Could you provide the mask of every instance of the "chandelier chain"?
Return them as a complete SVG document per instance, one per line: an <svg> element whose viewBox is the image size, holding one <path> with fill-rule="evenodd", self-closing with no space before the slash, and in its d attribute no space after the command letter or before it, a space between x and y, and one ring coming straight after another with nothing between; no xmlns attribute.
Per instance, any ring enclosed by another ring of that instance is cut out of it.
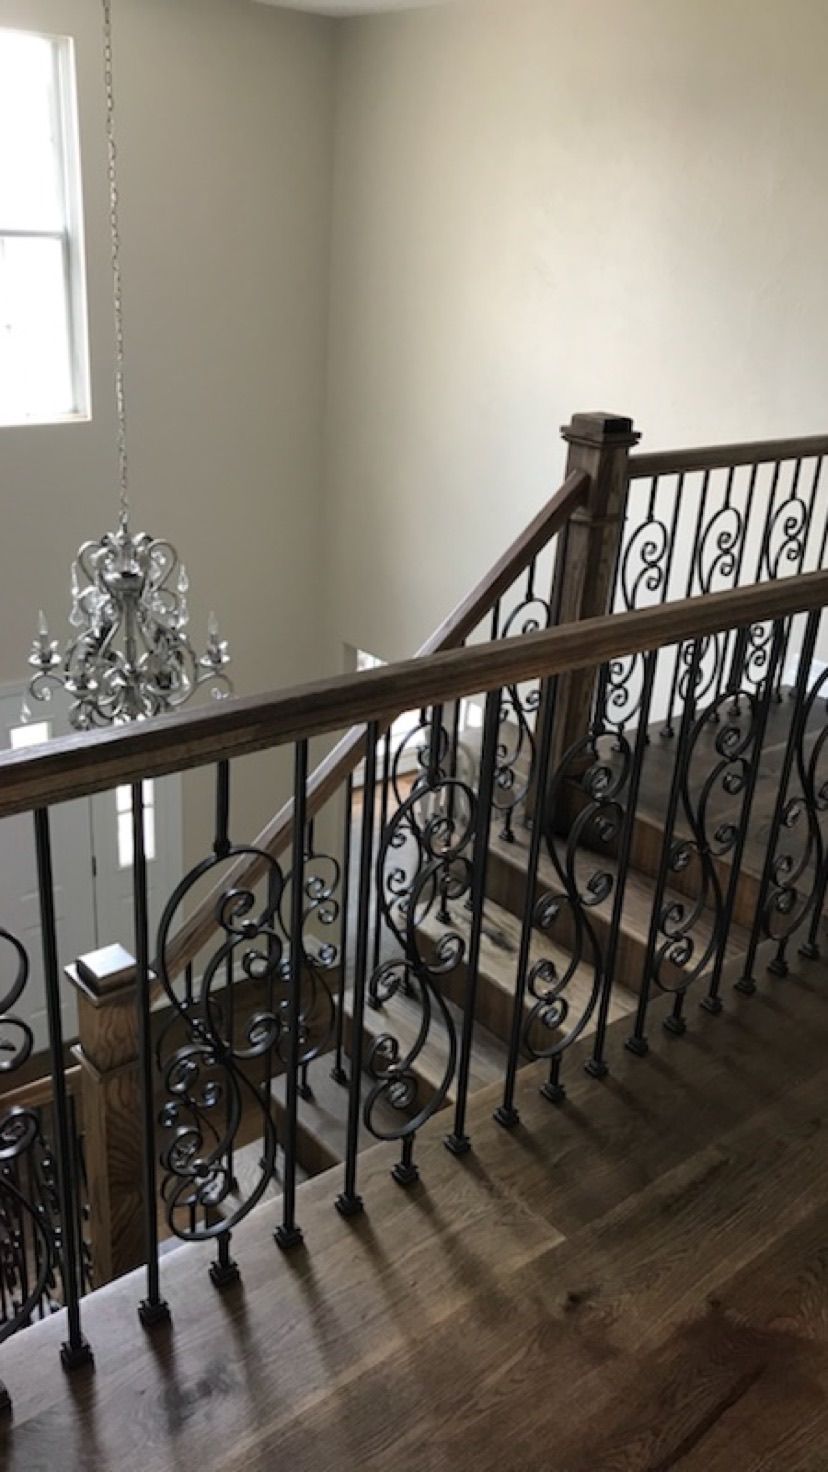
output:
<svg viewBox="0 0 828 1472"><path fill-rule="evenodd" d="M117 446L120 493L121 524L127 521L129 474L127 447L127 418L125 384L125 362L118 180L117 173L117 146L115 132L115 101L113 60L111 0L103 0L103 34L104 76L106 107L106 132L108 164L109 212L115 341L115 393L117 424Z"/></svg>

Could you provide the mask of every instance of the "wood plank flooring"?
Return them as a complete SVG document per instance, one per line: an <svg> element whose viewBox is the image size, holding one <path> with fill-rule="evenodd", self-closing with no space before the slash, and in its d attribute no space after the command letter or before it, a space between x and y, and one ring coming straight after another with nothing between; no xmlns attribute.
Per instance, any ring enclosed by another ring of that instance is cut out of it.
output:
<svg viewBox="0 0 828 1472"><path fill-rule="evenodd" d="M422 1183L404 1192L387 1178L394 1151L378 1146L359 1159L366 1215L345 1223L331 1208L340 1172L301 1185L297 1204L307 1247L283 1257L271 1240L279 1203L263 1204L233 1236L243 1284L219 1296L206 1280L207 1248L183 1247L162 1262L163 1283L174 1313L171 1330L144 1334L134 1310L144 1284L134 1274L84 1302L85 1327L96 1354L96 1369L66 1378L56 1362L64 1325L55 1318L14 1339L0 1350L0 1372L14 1397L15 1419L0 1435L4 1472L274 1472L344 1472L351 1468L422 1472L819 1472L828 1470L828 1012L825 967L804 963L786 982L763 981L760 996L731 1003L720 1019L698 1014L684 1040L654 1035L651 1057L640 1061L613 1045L611 1077L599 1084L570 1067L570 1102L558 1110L539 1097L536 1067L520 1074L520 1127L508 1134L491 1122L497 1091L484 1089L471 1103L473 1153L458 1162L441 1146L446 1117L432 1122L418 1148Z"/></svg>

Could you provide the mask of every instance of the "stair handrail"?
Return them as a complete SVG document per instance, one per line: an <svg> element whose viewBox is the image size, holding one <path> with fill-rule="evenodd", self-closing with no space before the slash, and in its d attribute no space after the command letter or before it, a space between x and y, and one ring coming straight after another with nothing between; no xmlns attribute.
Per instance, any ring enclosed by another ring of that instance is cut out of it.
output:
<svg viewBox="0 0 828 1472"><path fill-rule="evenodd" d="M143 725L58 738L41 746L8 751L0 755L0 819L127 784L233 759L341 729L347 723L386 723L401 711L435 705L509 685L603 665L610 661L719 633L828 608L828 572L824 570L675 601L657 608L605 615L509 639L446 650L352 675L342 675L262 695L228 700L219 707L172 714Z"/></svg>
<svg viewBox="0 0 828 1472"><path fill-rule="evenodd" d="M739 442L719 445L690 447L658 451L632 452L628 462L630 479L639 479L700 471L709 471L741 466L761 465L767 462L803 459L828 455L828 433L763 441Z"/></svg>

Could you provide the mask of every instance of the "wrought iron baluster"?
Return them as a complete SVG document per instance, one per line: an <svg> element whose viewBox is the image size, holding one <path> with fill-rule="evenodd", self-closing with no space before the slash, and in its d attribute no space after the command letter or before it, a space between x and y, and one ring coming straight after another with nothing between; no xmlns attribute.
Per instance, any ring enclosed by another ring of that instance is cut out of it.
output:
<svg viewBox="0 0 828 1472"><path fill-rule="evenodd" d="M618 861L617 876L608 937L604 951L601 993L598 1009L592 1058L585 1063L585 1069L592 1077L599 1078L606 1076L608 1069L605 1055L606 1037L621 931L625 895L640 788L642 769L648 741L648 727L658 656L658 651L644 655L643 681L635 743L626 794Z"/></svg>
<svg viewBox="0 0 828 1472"><path fill-rule="evenodd" d="M511 1128L519 1124L519 1114L514 1099L523 1028L526 991L534 911L534 900L544 828L543 815L537 812L531 833L527 866L526 891L516 972L515 992L503 1100L494 1112L494 1120L505 1128ZM538 752L538 772L546 772L549 762L554 724L557 677L545 682L542 688L542 713Z"/></svg>
<svg viewBox="0 0 828 1472"><path fill-rule="evenodd" d="M742 975L735 988L745 996L756 992L755 965L761 935L777 940L777 952L767 969L780 977L787 973L786 948L793 932L807 919L821 892L825 849L818 816L828 804L828 793L824 782L817 788L817 767L828 733L824 725L809 759L805 755L808 719L816 701L828 690L828 670L818 675L810 692L809 683L822 610L809 613L798 668L790 730L783 759L760 884L757 904ZM804 815L807 830L803 853L798 862L790 852L780 852L778 847L781 834L792 832ZM801 903L797 886L815 856L815 875L809 892ZM801 790L800 796L791 796L791 779L796 767ZM772 923L775 914L783 921L782 933L774 937Z"/></svg>
<svg viewBox="0 0 828 1472"><path fill-rule="evenodd" d="M304 910L306 805L307 791L308 748L306 739L295 744L294 782L293 848L291 882L290 961L290 985L288 1015L288 1050L286 1064L286 1113L284 1145L283 1219L275 1235L277 1243L284 1249L295 1247L303 1241L303 1235L295 1217L300 1048L301 1004L304 957L303 934Z"/></svg>
<svg viewBox="0 0 828 1472"><path fill-rule="evenodd" d="M612 869L600 861L600 851L618 839L624 816L623 796L629 781L632 754L625 734L613 731L603 718L610 668L604 664L599 671L592 728L565 753L553 773L548 793L546 838L551 874L540 895L527 892L533 925L542 937L551 939L556 927L562 926L566 958L544 953L531 965L525 982L529 1005L521 1024L523 1045L528 1057L549 1062L549 1075L541 1093L553 1103L561 1103L567 1094L560 1077L565 1055L590 1024L600 1000L603 973L603 951L594 909L609 900L615 882ZM565 826L565 836L559 836L555 826Z"/></svg>
<svg viewBox="0 0 828 1472"><path fill-rule="evenodd" d="M732 499L736 471L734 466L729 466L727 474L723 506L706 529L705 536L714 540L714 555L706 571L706 578L702 588L703 594L714 591L717 577L725 579L730 587L737 586L740 553L744 545L746 530L746 522ZM730 645L730 630L723 630L716 640L717 652L714 699L718 700L728 676L728 653Z"/></svg>
<svg viewBox="0 0 828 1472"><path fill-rule="evenodd" d="M61 1223L61 1270L67 1314L68 1338L61 1348L61 1358L65 1368L70 1370L92 1363L92 1351L82 1332L77 1271L77 1245L75 1239L75 1183L72 1177L72 1158L63 1052L63 1032L60 993L60 982L49 813L41 807L34 812L35 845L43 957L44 979L53 1088L53 1106L56 1129L56 1161Z"/></svg>
<svg viewBox="0 0 828 1472"><path fill-rule="evenodd" d="M147 875L144 816L143 783L132 784L131 805L133 855L133 892L141 1102L143 1118L143 1191L146 1282L146 1296L139 1306L140 1321L147 1329L170 1319L170 1309L160 1290L157 1213L158 1205L157 1192L153 1061L152 1057Z"/></svg>
<svg viewBox="0 0 828 1472"><path fill-rule="evenodd" d="M823 842L821 865L819 871L814 903L807 938L799 947L799 952L802 957L809 960L818 960L822 953L819 941L819 936L828 888L828 850Z"/></svg>
<svg viewBox="0 0 828 1472"><path fill-rule="evenodd" d="M735 552L736 560L733 578L733 587L739 587L742 583L742 571L750 533L752 512L759 469L759 465L755 464L750 467L748 483L745 495L745 503L741 513L742 532ZM725 633L725 646L724 665L727 666L728 654L732 642L733 652L730 658L730 679L736 669L737 683L741 679L745 656L744 652L740 653L740 631L736 630Z"/></svg>
<svg viewBox="0 0 828 1472"><path fill-rule="evenodd" d="M684 595L689 598L692 593L697 568L698 550L700 545L701 531L709 487L710 471L706 470L703 474L692 542L694 554L690 557ZM686 661L687 642L676 644L675 658L668 702L667 716L663 732L667 737L674 734L673 719L681 675L682 663Z"/></svg>
<svg viewBox="0 0 828 1472"><path fill-rule="evenodd" d="M762 727L762 702L758 693L736 683L750 635L749 627L739 634L739 661L731 676L729 691L703 710L694 723L687 742L681 780L681 803L689 837L673 840L670 859L671 871L689 873L692 862L698 864L699 872L693 904L676 899L664 908L659 924L666 939L658 953L654 975L661 990L674 992L674 1010L664 1025L670 1031L681 1033L685 1030L684 1005L689 986L704 973L712 960L715 974L717 957L721 966L729 935L736 881L732 870L726 892L719 871L740 845L740 835L746 830L753 775L751 769L761 758L761 747L756 745L757 729ZM691 790L696 756L705 752L705 740L715 734L698 796ZM713 798L721 795L737 803L738 811L732 816L713 811ZM677 971L678 983L669 986L661 973L668 965ZM765 691L773 681L775 663L769 662ZM771 651L775 662L780 648L775 641Z"/></svg>
<svg viewBox="0 0 828 1472"><path fill-rule="evenodd" d="M460 1054L457 1078L457 1095L453 1130L445 1139L446 1147L455 1155L466 1154L472 1146L465 1128L474 1029L488 853L501 695L500 690L488 694L485 708L480 777L474 835L473 866L470 891L472 920L467 961L467 977Z"/></svg>
<svg viewBox="0 0 828 1472"><path fill-rule="evenodd" d="M336 1207L343 1216L350 1217L362 1211L363 1201L356 1188L362 1077L365 995L366 990L372 871L373 835L375 808L375 790L379 733L377 722L369 724L364 770L363 803L360 843L360 865L355 966L351 1029L351 1066L344 1187L336 1202Z"/></svg>
<svg viewBox="0 0 828 1472"><path fill-rule="evenodd" d="M347 1076L344 1066L344 1037L345 1003L348 968L349 912L351 885L351 849L353 818L353 774L349 773L346 782L343 842L342 897L340 943L340 966L336 1010L334 1065L330 1073L334 1081L343 1085L347 1083Z"/></svg>
<svg viewBox="0 0 828 1472"><path fill-rule="evenodd" d="M756 707L754 737L749 757L745 754L746 768L744 796L738 819L735 844L730 855L730 871L713 966L707 995L701 1001L700 1006L715 1016L722 1010L720 991L728 938L741 874L744 851L748 835L776 674L781 660L784 637L784 621L777 621L774 627L774 636L765 684L754 694L741 690L740 669L744 661L750 632L749 627L738 631L731 676L732 709L735 714L741 714L743 704L755 701Z"/></svg>
<svg viewBox="0 0 828 1472"><path fill-rule="evenodd" d="M382 741L383 754L382 761L382 773L380 779L380 832L384 831L387 821L391 780L391 765L392 753L391 742L392 734L390 726L385 732ZM374 934L371 969L375 972L380 962L383 922L381 907L375 896L374 903L373 920Z"/></svg>
<svg viewBox="0 0 828 1472"><path fill-rule="evenodd" d="M472 868L471 855L477 805L475 789L467 782L451 776L446 764L449 742L438 705L417 729L425 735L420 775L407 793L397 788L398 804L381 836L376 866L376 881L392 951L371 978L369 990L379 1008L388 1008L396 998L406 997L409 1013L419 1012L414 1039L402 1045L390 1020L388 1029L373 1039L365 1069L374 1081L363 1108L364 1125L377 1139L401 1142L401 1157L391 1174L403 1186L418 1178L412 1155L416 1133L446 1100L457 1062L457 1039L454 1021L442 991L442 978L459 966L466 956ZM441 1024L448 1051L437 1081L427 1082L418 1070L418 1061L433 1040L433 1024Z"/></svg>
<svg viewBox="0 0 828 1472"><path fill-rule="evenodd" d="M795 573L800 575L803 571L812 524L814 506L822 470L822 457L818 457L815 464L807 500L796 495L802 462L797 459L794 479L789 500L796 505L796 512L792 511L789 526L789 543L785 554L786 560L796 562ZM792 630L796 619L792 616L786 620L784 649L778 671L777 694L781 699L782 685Z"/></svg>
<svg viewBox="0 0 828 1472"><path fill-rule="evenodd" d="M696 691L699 681L702 653L702 641L696 638L689 647L690 656L686 671L683 709L678 744L666 809L664 833L648 932L641 986L633 1033L626 1043L628 1050L641 1057L647 1053L646 1022L653 981L657 939L662 920L662 915L673 841L673 835L685 771L690 734L695 716Z"/></svg>
<svg viewBox="0 0 828 1472"><path fill-rule="evenodd" d="M495 809L503 820L499 836L502 841L513 844L515 814L521 804L525 805L534 781L536 762L534 726L540 698L538 681L530 681L526 690L517 685L507 686L501 693L500 724L504 736L498 744L493 799ZM527 569L526 585L522 597L503 622L500 633L502 639L534 633L552 625L552 603L536 591L536 558ZM525 774L520 772L521 762L525 763Z"/></svg>
<svg viewBox="0 0 828 1472"><path fill-rule="evenodd" d="M826 554L828 551L828 507L826 507L826 511L824 519L818 557L815 565L818 568L824 568L826 564ZM823 457L819 457L819 473L821 478Z"/></svg>
<svg viewBox="0 0 828 1472"><path fill-rule="evenodd" d="M35 1313L41 1316L54 1307L54 1272L58 1256L60 1229L58 1212L47 1207L34 1167L35 1156L46 1151L40 1110L14 1107L0 1113L0 1343L30 1324ZM0 1076L8 1075L24 1065L33 1050L33 1032L28 1022L12 1013L26 989L29 978L29 956L18 938L0 927ZM11 1413L11 1399L5 1386L0 1381L0 1416ZM12 968L10 981L5 973L10 959Z"/></svg>
<svg viewBox="0 0 828 1472"><path fill-rule="evenodd" d="M156 1059L168 1097L160 1111L162 1188L170 1230L182 1240L217 1242L217 1257L210 1267L210 1279L221 1288L238 1280L239 1270L230 1253L231 1231L258 1203L273 1179L276 1156L276 1132L267 1080L272 1077L272 1053L286 1034L282 1008L272 1006L277 987L286 987L285 934L279 911L285 881L277 861L265 850L232 844L229 835L230 773L224 760L216 768L216 824L212 852L185 875L168 900L159 926L155 968L170 1005L171 1017L156 1043ZM230 867L230 887L221 892L214 909L219 942L204 962L192 1001L180 997L170 971L171 934L192 890L236 860L258 860L265 877L266 897L260 910L253 889L232 887L234 869ZM248 1104L261 1117L262 1147L258 1178L235 1203L231 1165L233 1149ZM246 983L266 990L266 1006L252 1002L242 1019L227 989L231 970L235 982L237 961ZM262 1064L265 1084L248 1076L247 1067Z"/></svg>

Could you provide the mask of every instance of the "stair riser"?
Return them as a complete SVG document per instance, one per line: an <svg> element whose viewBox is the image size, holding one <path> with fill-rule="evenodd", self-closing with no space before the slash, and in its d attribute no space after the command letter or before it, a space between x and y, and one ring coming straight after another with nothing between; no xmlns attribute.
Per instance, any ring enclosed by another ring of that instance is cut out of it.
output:
<svg viewBox="0 0 828 1472"><path fill-rule="evenodd" d="M411 1070L419 1086L421 1107L422 1101L432 1098L435 1088L434 1079L415 1062ZM353 1019L349 1011L345 1013L344 1040L346 1052L350 1060L352 1054L353 1032ZM363 1061L368 1055L377 1035L364 1026L363 1031ZM363 1127L361 1148L378 1142ZM363 1103L372 1085L371 1077L365 1074L362 1096ZM382 1009L371 1010L371 1018L383 1017ZM453 1097L450 1090L449 1096L442 1107L446 1107L451 1101ZM388 1031L393 1032L393 1019L389 1017ZM347 1092L344 1088L345 1107L347 1111ZM400 1110L400 1118L406 1118L405 1114Z"/></svg>
<svg viewBox="0 0 828 1472"><path fill-rule="evenodd" d="M656 880L660 864L663 830L650 820L642 817L635 821L632 843L631 860L632 867ZM732 919L738 925L748 930L753 923L759 898L760 878L742 869L736 886ZM698 890L698 866L691 864L686 871L670 871L669 887L695 900ZM723 894L725 896L731 880L732 866L728 859L714 860L714 869Z"/></svg>
<svg viewBox="0 0 828 1472"><path fill-rule="evenodd" d="M517 958L511 958L512 963L509 968L511 980L508 989L483 973L479 973L475 1005L475 1020L507 1045L511 1036ZM441 988L445 996L464 1009L468 992L468 966L464 961L452 972L441 979ZM528 1015L529 1008L524 1008L524 1015Z"/></svg>
<svg viewBox="0 0 828 1472"><path fill-rule="evenodd" d="M310 1178L340 1164L340 1157L326 1142L318 1138L306 1126L302 1118L302 1102L300 1098L297 1125L297 1161ZM286 1119L284 1106L281 1100L273 1096L273 1109L279 1141L284 1142L285 1137ZM347 1091L343 1088L343 1116L347 1111ZM324 1061L320 1060L316 1067L325 1067Z"/></svg>
<svg viewBox="0 0 828 1472"><path fill-rule="evenodd" d="M617 944L614 982L634 995L638 995L645 969L647 950L646 936L650 918L649 904L646 913L632 915L629 900L622 918ZM522 914L526 900L527 880L525 871L493 844L489 859L488 892L496 902L516 915ZM607 907L600 910L593 908L583 912L594 932L600 955L606 955L611 933L610 916ZM554 929L554 939L562 947L570 949L577 944L577 931L568 906L563 906ZM585 932L581 961L588 965L593 962L592 948ZM544 893L543 886L535 884L533 903ZM705 976L700 976L692 983L696 992L704 984ZM595 868L600 868L600 858L596 855ZM727 955L734 954L731 947Z"/></svg>

